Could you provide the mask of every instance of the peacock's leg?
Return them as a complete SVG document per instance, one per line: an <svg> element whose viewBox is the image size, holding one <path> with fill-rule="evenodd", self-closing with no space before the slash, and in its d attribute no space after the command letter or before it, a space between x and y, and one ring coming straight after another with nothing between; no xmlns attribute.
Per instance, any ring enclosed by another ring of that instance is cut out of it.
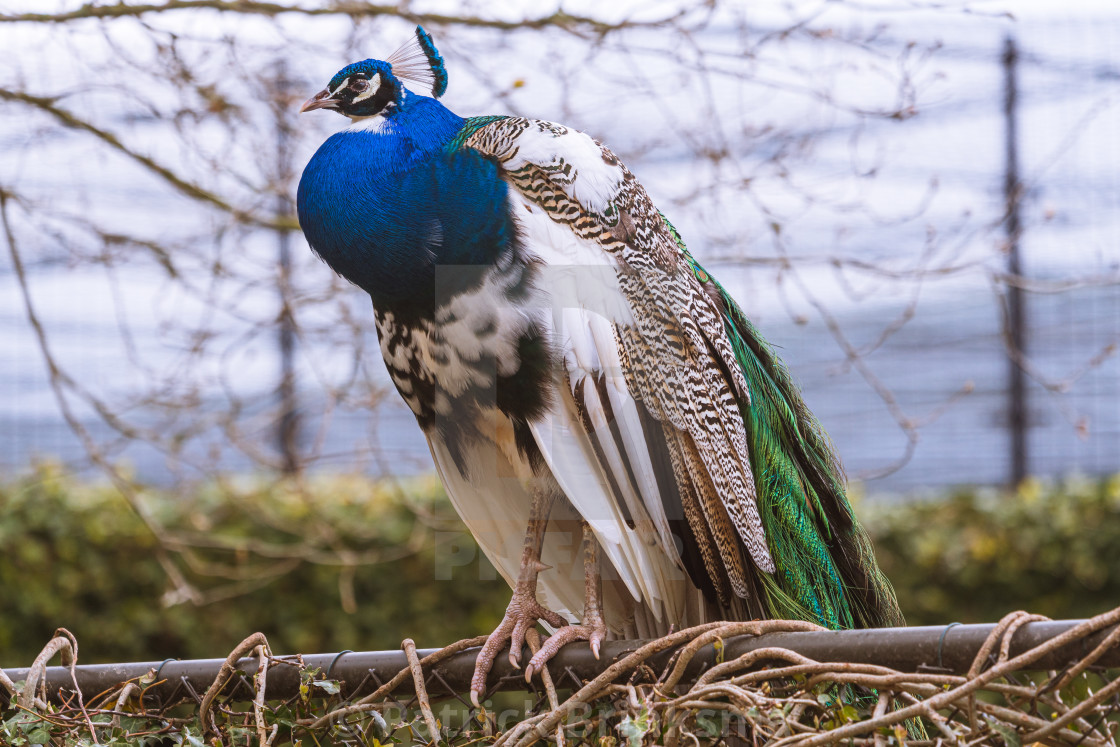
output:
<svg viewBox="0 0 1120 747"><path fill-rule="evenodd" d="M540 620L558 628L567 623L560 615L542 606L536 598L537 580L539 572L548 568L540 560L548 517L556 496L549 490L534 489L527 531L525 536L518 580L513 591L513 595L502 621L488 638L478 655L471 683L470 698L475 707L479 705L479 695L485 691L486 678L498 653L506 642L510 643L509 659L513 666L518 667L526 632Z"/></svg>
<svg viewBox="0 0 1120 747"><path fill-rule="evenodd" d="M582 544L584 556L585 578L585 608L581 624L567 626L559 629L547 639L526 667L525 676L528 682L533 673L539 670L567 643L578 640L588 640L594 656L598 659L601 644L608 632L603 619L602 604L602 587L601 570L598 541L587 522L582 522L583 532Z"/></svg>

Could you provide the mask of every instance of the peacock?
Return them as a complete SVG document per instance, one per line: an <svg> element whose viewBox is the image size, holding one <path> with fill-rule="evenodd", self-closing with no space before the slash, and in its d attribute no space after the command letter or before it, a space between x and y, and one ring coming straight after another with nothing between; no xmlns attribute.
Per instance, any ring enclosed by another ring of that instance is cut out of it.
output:
<svg viewBox="0 0 1120 747"><path fill-rule="evenodd" d="M414 38L384 60L368 59L347 65L300 110L333 110L351 119L351 125L327 138L306 166L298 187L298 219L310 246L332 269L370 295L380 347L393 384L418 420L449 499L485 554L513 589L511 603L478 656L470 694L476 705L495 657L509 644L509 659L518 666L526 630L542 621L554 632L524 669L529 679L566 643L586 639L596 656L606 636L648 637L711 620L802 619L835 629L902 625L896 597L846 496L845 479L834 449L778 357L722 285L700 265L636 178L612 151L585 133L552 122L516 116L458 116L439 102L448 85L447 69L429 33L417 26Z"/></svg>

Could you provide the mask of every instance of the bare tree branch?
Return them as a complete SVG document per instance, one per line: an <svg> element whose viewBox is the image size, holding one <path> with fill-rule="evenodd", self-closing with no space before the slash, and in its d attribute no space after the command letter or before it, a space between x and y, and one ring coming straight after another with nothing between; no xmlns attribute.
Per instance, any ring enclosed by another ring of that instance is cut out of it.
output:
<svg viewBox="0 0 1120 747"><path fill-rule="evenodd" d="M257 15L271 17L289 13L310 16L346 16L357 19L384 16L404 17L414 22L433 25L458 25L505 30L556 28L602 34L626 28L656 28L670 23L683 15L684 11L653 21L625 21L617 23L604 22L596 18L557 11L549 15L509 21L478 16L414 12L399 5L380 5L359 1L336 0L327 7L317 7L264 2L257 0L168 0L162 3L127 4L123 2L112 5L88 3L74 10L54 13L14 13L0 14L0 23L63 23L86 19L114 19L177 11L206 9L243 15Z"/></svg>

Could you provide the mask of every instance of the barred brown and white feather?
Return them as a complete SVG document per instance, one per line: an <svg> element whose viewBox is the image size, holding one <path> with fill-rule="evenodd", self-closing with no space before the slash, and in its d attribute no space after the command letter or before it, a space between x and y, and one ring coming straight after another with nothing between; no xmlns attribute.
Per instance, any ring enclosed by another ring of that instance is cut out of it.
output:
<svg viewBox="0 0 1120 747"><path fill-rule="evenodd" d="M599 161L587 169L588 137L555 124L521 118L505 118L481 128L467 139L464 144L498 160L508 181L556 222L567 225L576 236L594 242L617 263L619 287L633 311L634 325L617 335L628 363L643 362L632 374L634 397L644 402L654 417L667 419L675 428L687 434L705 474L697 495L719 495L728 519L759 569L774 572L756 502L757 497L739 402L746 401L748 389L726 335L720 310L696 279L648 195L635 178L608 149L594 142ZM741 572L736 573L736 594L747 593ZM565 157L564 148L575 145L578 163Z"/></svg>

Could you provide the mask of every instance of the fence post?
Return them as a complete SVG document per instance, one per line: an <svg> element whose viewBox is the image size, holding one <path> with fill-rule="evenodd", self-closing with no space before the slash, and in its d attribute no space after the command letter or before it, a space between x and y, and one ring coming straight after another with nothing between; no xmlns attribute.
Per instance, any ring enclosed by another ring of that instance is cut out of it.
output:
<svg viewBox="0 0 1120 747"><path fill-rule="evenodd" d="M299 446L300 420L298 410L294 353L296 328L291 306L291 264L290 231L281 227L277 232L279 273L278 286L281 307L279 317L278 341L281 367L281 376L278 388L280 411L277 427L277 444L282 458L281 469L286 476L300 471ZM276 214L277 219L290 218L294 213L288 190L292 182L292 171L290 149L291 126L289 121L291 82L288 78L286 66L282 60L277 62L278 82L276 116L277 136L276 167L277 191Z"/></svg>
<svg viewBox="0 0 1120 747"><path fill-rule="evenodd" d="M1022 185L1019 178L1017 102L1017 70L1018 52L1016 42L1011 35L1005 38L1002 60L1004 69L1005 167L1004 187L1007 246L1007 308L1005 336L1009 354L1008 383L1008 425L1010 440L1010 464L1009 483L1013 487L1021 483L1028 471L1028 453L1027 430L1029 426L1026 384L1023 366L1026 350L1026 338L1022 289L1021 285L1022 267L1019 242L1021 234L1020 208Z"/></svg>

